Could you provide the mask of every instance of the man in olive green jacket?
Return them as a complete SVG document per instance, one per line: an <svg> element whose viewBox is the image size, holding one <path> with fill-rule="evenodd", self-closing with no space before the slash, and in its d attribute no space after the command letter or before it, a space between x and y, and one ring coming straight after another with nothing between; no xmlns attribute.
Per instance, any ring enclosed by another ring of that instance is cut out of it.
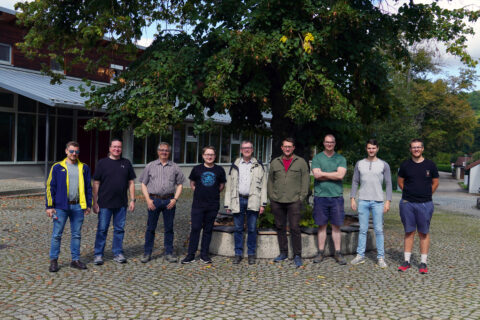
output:
<svg viewBox="0 0 480 320"><path fill-rule="evenodd" d="M295 144L293 138L287 138L282 141L282 149L283 155L274 159L271 161L268 179L268 196L271 202L271 208L274 215L278 241L280 251L280 255L275 258L273 262L279 262L288 258L288 242L286 232L287 217L289 222L294 258L294 262L297 267L302 266L301 251L301 233L299 224L301 217L301 209L302 203L308 194L310 183L310 175L307 163L304 159L294 154Z"/></svg>

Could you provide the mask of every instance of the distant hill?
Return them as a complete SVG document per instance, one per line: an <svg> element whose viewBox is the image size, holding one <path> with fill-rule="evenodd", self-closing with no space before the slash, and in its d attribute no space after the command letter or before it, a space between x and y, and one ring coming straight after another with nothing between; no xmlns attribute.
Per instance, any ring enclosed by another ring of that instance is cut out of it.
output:
<svg viewBox="0 0 480 320"><path fill-rule="evenodd" d="M478 118L479 116L480 118L480 91L475 91L470 93L469 92L467 100L470 104L472 108L475 112Z"/></svg>

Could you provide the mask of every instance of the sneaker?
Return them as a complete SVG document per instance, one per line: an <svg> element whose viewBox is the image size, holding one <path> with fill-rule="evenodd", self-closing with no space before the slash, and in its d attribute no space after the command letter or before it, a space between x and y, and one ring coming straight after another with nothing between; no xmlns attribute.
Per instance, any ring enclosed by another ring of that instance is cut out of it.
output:
<svg viewBox="0 0 480 320"><path fill-rule="evenodd" d="M424 263L420 263L419 268L419 273L422 274L426 274L428 273L428 269L426 264Z"/></svg>
<svg viewBox="0 0 480 320"><path fill-rule="evenodd" d="M127 263L127 260L123 254L119 254L115 256L114 256L113 260L118 263Z"/></svg>
<svg viewBox="0 0 480 320"><path fill-rule="evenodd" d="M103 258L104 257L100 255L96 255L94 258L94 264L97 265L103 265L104 263Z"/></svg>
<svg viewBox="0 0 480 320"><path fill-rule="evenodd" d="M164 256L164 259L168 262L173 263L177 263L178 261L177 257L176 257L172 254L168 254Z"/></svg>
<svg viewBox="0 0 480 320"><path fill-rule="evenodd" d="M361 264L365 262L365 257L358 254L357 255L350 263L353 265L356 265Z"/></svg>
<svg viewBox="0 0 480 320"><path fill-rule="evenodd" d="M196 257L192 254L188 254L181 262L181 264L188 264L194 262L195 258Z"/></svg>
<svg viewBox="0 0 480 320"><path fill-rule="evenodd" d="M212 264L212 260L208 255L204 255L200 257L200 261L206 264Z"/></svg>
<svg viewBox="0 0 480 320"><path fill-rule="evenodd" d="M248 255L248 263L249 265L253 265L257 262L256 261L255 255Z"/></svg>
<svg viewBox="0 0 480 320"><path fill-rule="evenodd" d="M323 261L324 257L324 251L322 250L320 251L318 251L318 252L314 259L313 258L313 263L321 263Z"/></svg>
<svg viewBox="0 0 480 320"><path fill-rule="evenodd" d="M235 255L233 262L233 264L239 264L241 262L242 258L243 257L239 255Z"/></svg>
<svg viewBox="0 0 480 320"><path fill-rule="evenodd" d="M144 254L140 261L143 263L146 263L150 261L152 256L151 254Z"/></svg>
<svg viewBox="0 0 480 320"><path fill-rule="evenodd" d="M386 263L384 258L378 258L378 260L377 265L381 268L383 269L388 267L388 265Z"/></svg>
<svg viewBox="0 0 480 320"><path fill-rule="evenodd" d="M400 272L404 272L408 270L411 266L411 264L407 261L405 261L402 265L398 267L398 271Z"/></svg>
<svg viewBox="0 0 480 320"><path fill-rule="evenodd" d="M339 265L346 265L347 263L345 259L341 253L340 251L336 251L334 255L334 258Z"/></svg>
<svg viewBox="0 0 480 320"><path fill-rule="evenodd" d="M279 262L284 260L288 258L287 254L283 253L279 253L281 254L275 258L274 258L273 262Z"/></svg>
<svg viewBox="0 0 480 320"><path fill-rule="evenodd" d="M302 260L300 256L298 255L296 255L293 260L294 260L294 263L296 266L298 268L302 266L303 266Z"/></svg>

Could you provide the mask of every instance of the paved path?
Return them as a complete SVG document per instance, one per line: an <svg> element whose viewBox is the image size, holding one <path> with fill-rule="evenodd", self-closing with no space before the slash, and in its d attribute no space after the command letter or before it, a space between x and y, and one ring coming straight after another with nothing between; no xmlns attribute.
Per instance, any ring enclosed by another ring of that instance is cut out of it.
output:
<svg viewBox="0 0 480 320"><path fill-rule="evenodd" d="M330 258L318 265L305 260L305 268L295 269L290 261L276 265L267 260L260 260L257 265L250 266L244 261L240 266L233 266L229 258L213 256L214 264L210 267L197 262L187 265L165 263L161 257L163 229L160 221L155 243L154 260L144 265L139 260L143 252L143 236L147 217L145 203L139 199L137 211L128 215L124 246L129 262L124 265L114 263L110 252L111 232L107 246L105 266L94 266L92 252L97 219L93 214L86 218L82 232L82 258L88 265L88 270L80 271L69 268L69 227L65 232L60 259L61 270L55 274L47 272L51 222L44 214L42 197L0 199L0 319L259 319L480 319L479 241L480 221L477 217L437 213L432 222L432 246L429 262L430 274L421 276L417 270L419 256L416 248L413 255L413 268L406 273L398 273L396 269L402 258L402 229L396 205L385 217L386 252L389 268L382 270L375 266L375 252L368 253L368 262L359 266L339 266ZM178 255L183 256L186 252L191 194L188 189L179 202L175 222L175 247Z"/></svg>

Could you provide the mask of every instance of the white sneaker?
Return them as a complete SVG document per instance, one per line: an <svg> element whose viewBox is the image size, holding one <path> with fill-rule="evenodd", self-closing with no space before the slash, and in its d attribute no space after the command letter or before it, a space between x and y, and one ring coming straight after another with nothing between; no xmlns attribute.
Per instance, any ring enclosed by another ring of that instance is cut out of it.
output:
<svg viewBox="0 0 480 320"><path fill-rule="evenodd" d="M389 266L386 263L384 258L379 258L378 261L378 263L377 263L379 267L383 269L383 268L387 268Z"/></svg>
<svg viewBox="0 0 480 320"><path fill-rule="evenodd" d="M357 254L357 256L350 262L352 265L356 265L361 264L365 262L365 257L362 256Z"/></svg>
<svg viewBox="0 0 480 320"><path fill-rule="evenodd" d="M127 260L123 254L119 254L119 255L114 256L113 260L118 263L126 263L127 261Z"/></svg>

